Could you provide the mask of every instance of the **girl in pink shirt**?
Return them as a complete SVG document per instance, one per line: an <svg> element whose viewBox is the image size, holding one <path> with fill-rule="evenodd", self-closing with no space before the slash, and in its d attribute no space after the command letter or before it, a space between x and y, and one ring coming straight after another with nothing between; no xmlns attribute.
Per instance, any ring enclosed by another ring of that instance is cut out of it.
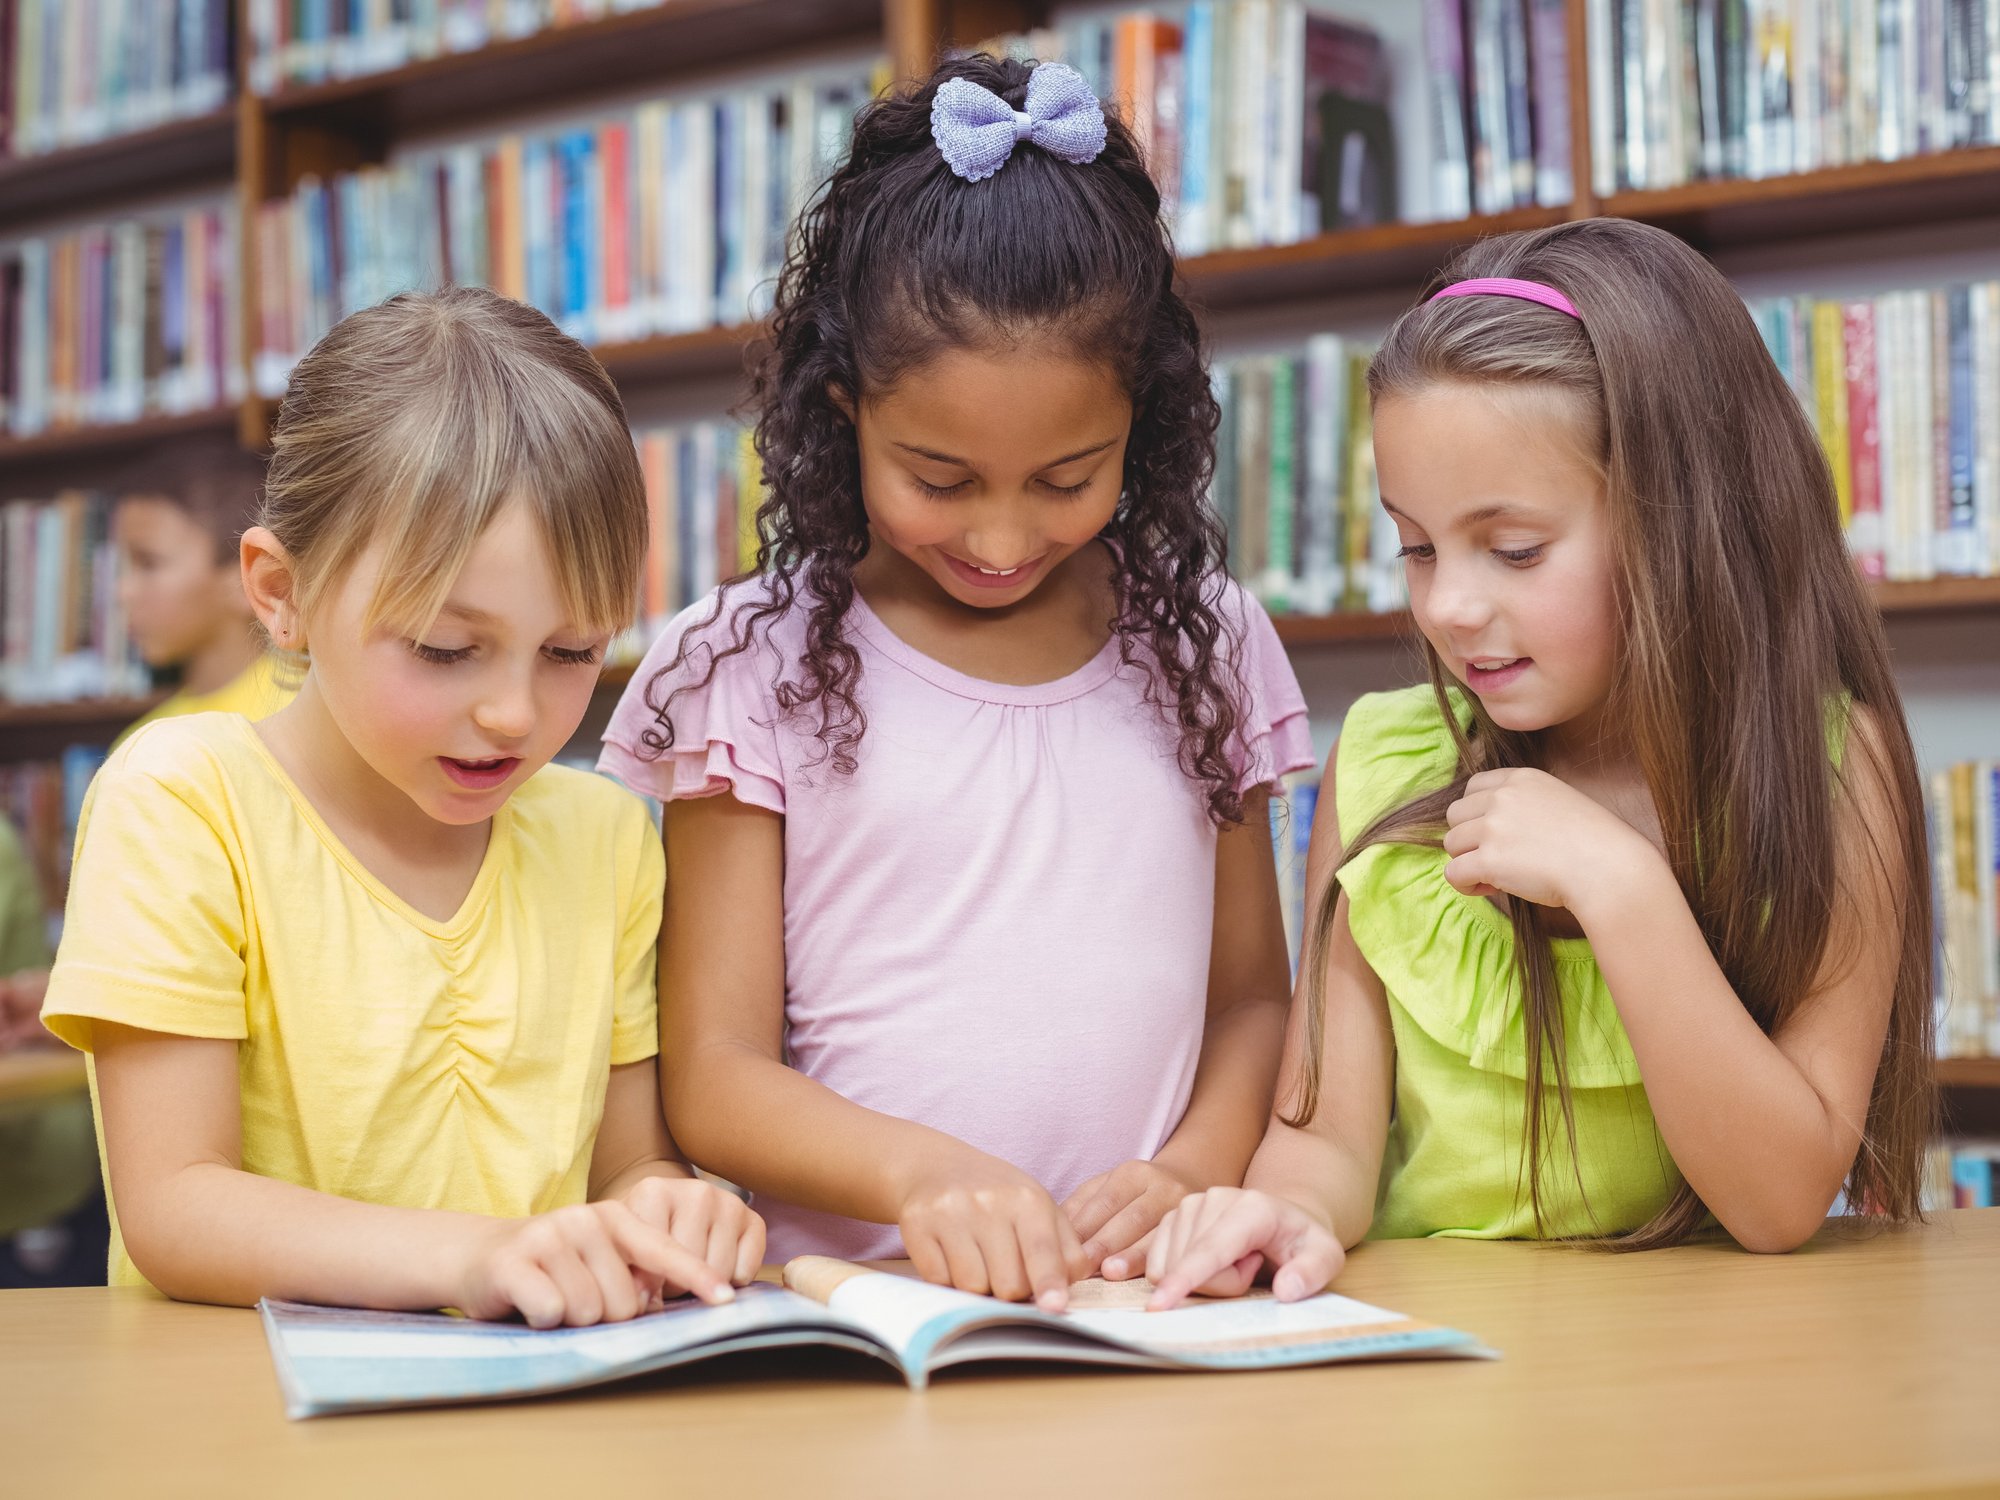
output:
<svg viewBox="0 0 2000 1500"><path fill-rule="evenodd" d="M1157 194L1132 139L1070 69L968 57L863 113L845 163L806 213L778 290L772 345L756 377L757 439L769 480L759 570L684 613L656 643L608 727L602 767L665 804L668 880L661 948L662 1083L672 1132L694 1161L754 1190L775 1255L909 1256L929 1280L1059 1308L1073 1277L1137 1273L1151 1229L1188 1192L1240 1182L1270 1106L1289 983L1266 810L1278 777L1312 763L1303 700L1266 615L1226 578L1223 531L1205 502L1217 417L1193 317L1178 296Z"/></svg>

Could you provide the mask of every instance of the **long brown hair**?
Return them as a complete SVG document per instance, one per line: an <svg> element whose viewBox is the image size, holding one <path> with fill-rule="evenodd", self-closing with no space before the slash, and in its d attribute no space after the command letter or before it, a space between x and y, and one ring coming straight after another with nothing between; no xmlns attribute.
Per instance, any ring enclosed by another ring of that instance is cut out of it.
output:
<svg viewBox="0 0 2000 1500"><path fill-rule="evenodd" d="M1918 1215L1922 1152L1935 1124L1929 862L1917 770L1879 616L1850 562L1838 527L1834 483L1817 438L1728 281L1675 236L1628 220L1595 219L1484 240L1462 253L1394 325L1368 371L1371 402L1442 384L1539 386L1562 391L1583 416L1610 503L1620 636L1612 712L1630 733L1663 830L1666 857L1718 964L1758 1026L1771 1035L1803 1005L1827 955L1837 897L1837 802L1848 786L1872 776L1898 820L1871 854L1901 896L1892 1010L1856 1159L1845 1184L1851 1204L1901 1221ZM1521 900L1509 903L1526 1043L1525 1165L1531 1205L1541 1225L1552 1092L1574 1164L1576 1137L1556 972L1543 909ZM1479 771L1539 764L1538 735L1501 730L1469 694L1470 727L1462 726L1444 665L1426 641L1427 673L1458 752L1451 782L1386 812L1344 844L1342 864L1375 843L1439 843L1446 810ZM1290 1123L1304 1125L1318 1108L1325 976L1339 886L1330 881L1312 916L1304 1068ZM1478 277L1519 277L1565 291L1581 320L1504 296L1428 300L1442 284ZM1657 1217L1611 1244L1644 1249L1680 1242L1701 1227L1707 1210L1685 1181ZM1828 708L1845 694L1875 733L1851 733L1838 765L1828 754Z"/></svg>

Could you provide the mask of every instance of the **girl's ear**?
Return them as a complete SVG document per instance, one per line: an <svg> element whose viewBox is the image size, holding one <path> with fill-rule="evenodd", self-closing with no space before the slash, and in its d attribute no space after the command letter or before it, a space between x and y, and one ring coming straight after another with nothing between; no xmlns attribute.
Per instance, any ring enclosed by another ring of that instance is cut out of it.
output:
<svg viewBox="0 0 2000 1500"><path fill-rule="evenodd" d="M844 386L834 382L829 382L826 389L829 400L844 415L851 425L856 422L856 412L855 403L851 394Z"/></svg>
<svg viewBox="0 0 2000 1500"><path fill-rule="evenodd" d="M273 533L263 526L254 526L245 531L240 542L240 571L244 595L257 618L275 645L284 651L303 651L306 645L303 624L296 605L296 583L291 558Z"/></svg>

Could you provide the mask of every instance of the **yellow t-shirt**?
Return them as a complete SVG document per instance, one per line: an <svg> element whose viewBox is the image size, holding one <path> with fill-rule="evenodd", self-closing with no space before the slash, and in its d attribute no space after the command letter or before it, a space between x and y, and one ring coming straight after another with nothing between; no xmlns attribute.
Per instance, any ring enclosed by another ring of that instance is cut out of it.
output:
<svg viewBox="0 0 2000 1500"><path fill-rule="evenodd" d="M208 712L238 713L253 721L265 719L287 705L296 693L296 685L279 681L277 658L267 651L229 683L207 694L176 692L128 726L113 744L122 745L137 729L159 720Z"/></svg>
<svg viewBox="0 0 2000 1500"><path fill-rule="evenodd" d="M87 1053L95 1019L182 1036L238 1039L243 1169L358 1201L519 1217L582 1201L611 1067L657 1053L655 953L664 885L663 850L643 804L606 779L555 766L532 777L495 815L483 863L459 912L444 922L422 915L386 888L339 842L240 714L206 714L151 724L112 755L94 780L82 813L65 927L43 1014L52 1032ZM145 1285L118 1237L114 1203L110 1282Z"/></svg>

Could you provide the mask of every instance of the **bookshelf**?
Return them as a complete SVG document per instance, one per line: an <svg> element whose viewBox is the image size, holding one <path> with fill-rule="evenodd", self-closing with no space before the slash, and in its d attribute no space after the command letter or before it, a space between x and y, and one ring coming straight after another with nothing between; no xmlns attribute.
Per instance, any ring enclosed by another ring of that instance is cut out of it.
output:
<svg viewBox="0 0 2000 1500"><path fill-rule="evenodd" d="M881 48L900 77L924 72L940 43L966 43L1047 23L1056 7L1040 0L662 0L659 4L370 74L255 93L243 87L223 110L40 157L0 158L0 237L45 220L118 210L133 197L206 183L233 189L243 229L237 280L244 365L252 365L257 335L256 210L306 177L380 163L398 143L422 132L473 131L657 84L673 84L795 53L865 43ZM1453 249L1478 237L1607 213L1658 224L1708 251L1785 246L1830 233L1972 221L2000 213L2000 146L1969 147L1752 180L1730 179L1600 195L1593 190L1586 0L1570 0L1567 15L1573 197L1569 204L1326 233L1292 243L1195 255L1182 262L1188 295L1203 315L1270 312L1295 300L1409 292ZM253 393L226 408L105 427L69 428L0 442L0 496L22 483L71 483L111 459L160 439L235 429L246 446L265 446L276 404ZM748 324L599 345L598 357L628 391L721 383L738 372L760 325ZM0 762L29 758L68 738L104 741L152 700L123 699L55 705L0 705ZM1963 617L2000 622L2000 578L1951 578L1876 587L1883 614L1895 622ZM1279 638L1298 652L1370 651L1409 637L1407 615L1278 616ZM2000 1099L2000 1060L1954 1060L1938 1065L1948 1092ZM630 668L607 670L602 696L622 688Z"/></svg>

